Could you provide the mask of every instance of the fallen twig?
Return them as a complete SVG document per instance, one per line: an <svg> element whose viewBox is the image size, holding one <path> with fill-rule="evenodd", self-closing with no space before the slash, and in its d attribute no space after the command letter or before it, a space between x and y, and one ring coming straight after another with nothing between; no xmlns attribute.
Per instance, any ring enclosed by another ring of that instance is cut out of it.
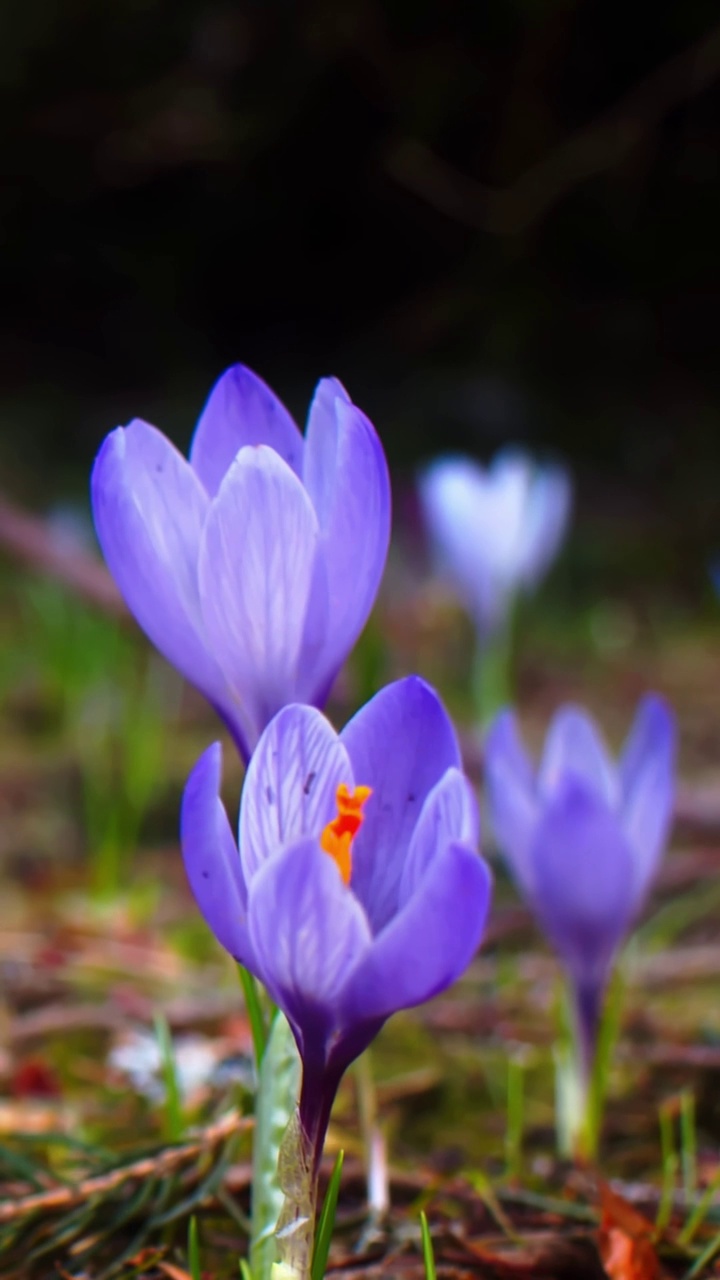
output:
<svg viewBox="0 0 720 1280"><path fill-rule="evenodd" d="M525 231L580 182L607 171L622 163L673 108L709 87L720 73L720 27L714 27L692 46L656 68L599 119L577 131L527 169L515 182L504 188L493 188L461 173L415 138L402 138L394 142L385 156L386 169L397 183L460 224L498 234L519 234Z"/></svg>
<svg viewBox="0 0 720 1280"><path fill-rule="evenodd" d="M24 510L0 495L0 549L45 575L61 582L87 601L116 616L127 616L125 606L109 572L98 558L80 548L69 549L59 544L57 538L47 521Z"/></svg>
<svg viewBox="0 0 720 1280"><path fill-rule="evenodd" d="M83 1180L74 1186L59 1186L48 1191L27 1195L9 1202L0 1203L0 1223L5 1223L39 1212L47 1213L74 1208L96 1197L106 1195L128 1182L164 1177L238 1133L250 1130L254 1123L253 1117L240 1116L234 1109L209 1127L195 1140L176 1147L167 1148L152 1156L144 1157L119 1168Z"/></svg>

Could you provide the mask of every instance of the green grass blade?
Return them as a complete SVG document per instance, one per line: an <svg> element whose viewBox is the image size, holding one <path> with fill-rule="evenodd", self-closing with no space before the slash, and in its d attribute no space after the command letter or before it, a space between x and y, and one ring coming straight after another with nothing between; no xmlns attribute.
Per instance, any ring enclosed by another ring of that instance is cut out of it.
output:
<svg viewBox="0 0 720 1280"><path fill-rule="evenodd" d="M604 1003L599 1026L595 1060L592 1072L589 1121L590 1127L590 1152L593 1156L597 1154L614 1056L620 1033L625 991L625 982L622 967L618 964L610 981Z"/></svg>
<svg viewBox="0 0 720 1280"><path fill-rule="evenodd" d="M424 1263L426 1280L436 1280L436 1270L433 1246L430 1231L425 1212L421 1211L420 1215L423 1257Z"/></svg>
<svg viewBox="0 0 720 1280"><path fill-rule="evenodd" d="M679 1244L684 1247L688 1247L712 1206L720 1186L720 1169L709 1182L678 1238Z"/></svg>
<svg viewBox="0 0 720 1280"><path fill-rule="evenodd" d="M673 1196L678 1167L677 1155L674 1147L672 1111L667 1104L661 1104L659 1111L662 1180L661 1191L656 1221L656 1229L659 1235L667 1228L672 1214Z"/></svg>
<svg viewBox="0 0 720 1280"><path fill-rule="evenodd" d="M681 1161L684 1193L687 1203L695 1195L697 1183L697 1153L696 1110L694 1094L689 1090L685 1090L680 1097L680 1121Z"/></svg>
<svg viewBox="0 0 720 1280"><path fill-rule="evenodd" d="M252 974L244 966L238 965L239 973L252 1036L256 1069L258 1076L267 1045L268 1033L266 1022L260 999L257 982Z"/></svg>
<svg viewBox="0 0 720 1280"><path fill-rule="evenodd" d="M507 1099L505 1144L506 1174L512 1180L520 1177L522 1161L522 1151L524 1124L524 1064L519 1057L509 1056L507 1066Z"/></svg>
<svg viewBox="0 0 720 1280"><path fill-rule="evenodd" d="M337 1155L319 1218L316 1230L311 1273L311 1280L324 1280L334 1226L344 1158L344 1151L340 1150Z"/></svg>
<svg viewBox="0 0 720 1280"><path fill-rule="evenodd" d="M200 1248L197 1220L194 1214L189 1220L187 1253L188 1259L188 1267L192 1280L202 1280L201 1273Z"/></svg>
<svg viewBox="0 0 720 1280"><path fill-rule="evenodd" d="M688 1270L683 1275L682 1280L695 1280L706 1273L706 1269L720 1251L720 1234L717 1234L700 1254Z"/></svg>
<svg viewBox="0 0 720 1280"><path fill-rule="evenodd" d="M170 1030L167 1021L162 1014L157 1014L154 1020L154 1027L160 1053L162 1074L165 1087L165 1137L169 1143L179 1143L184 1135L184 1122L181 1093L174 1047Z"/></svg>

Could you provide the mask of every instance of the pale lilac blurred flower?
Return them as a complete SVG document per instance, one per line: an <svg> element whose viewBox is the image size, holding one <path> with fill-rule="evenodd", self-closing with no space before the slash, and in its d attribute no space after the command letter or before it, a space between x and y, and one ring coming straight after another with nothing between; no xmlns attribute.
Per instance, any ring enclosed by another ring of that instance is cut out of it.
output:
<svg viewBox="0 0 720 1280"><path fill-rule="evenodd" d="M674 714L662 698L650 694L642 700L618 763L613 759L591 717L574 705L559 709L550 727L537 770L521 743L514 714L506 710L496 719L486 742L486 776L494 834L519 887L561 960L574 992L582 1061L587 1073L592 1062L602 1000L614 958L646 898L668 838L673 811L676 731Z"/></svg>
<svg viewBox="0 0 720 1280"><path fill-rule="evenodd" d="M220 798L221 749L217 743L202 756L187 784L182 811L182 844L188 878L200 909L221 944L264 984L292 1026L303 1065L300 1120L312 1169L316 1171L334 1095L344 1070L366 1047L392 1012L423 1002L449 986L469 964L482 936L490 895L490 872L477 852L478 818L473 792L464 776L454 729L436 693L413 676L385 688L354 717L339 736L317 709L295 705L283 709L265 730L249 764L240 806L239 849Z"/></svg>
<svg viewBox="0 0 720 1280"><path fill-rule="evenodd" d="M293 700L321 706L371 610L384 567L390 532L390 487L384 452L373 426L334 378L320 381L311 405L305 439L280 401L261 379L239 364L228 370L215 385L195 430L188 462L156 428L139 419L107 436L96 461L91 482L95 527L109 567L135 618L164 656L209 699L227 724L246 760L267 723L280 708Z"/></svg>
<svg viewBox="0 0 720 1280"><path fill-rule="evenodd" d="M144 1029L126 1032L108 1054L108 1063L111 1068L125 1075L135 1090L155 1103L162 1102L167 1095L163 1075L163 1057L157 1035ZM173 1058L178 1086L182 1097L188 1098L210 1083L218 1063L219 1055L217 1044L203 1035L191 1034L176 1036L173 1041Z"/></svg>
<svg viewBox="0 0 720 1280"><path fill-rule="evenodd" d="M520 451L509 450L498 453L486 469L473 459L451 455L438 458L421 473L418 485L424 517L438 568L451 580L473 619L481 642L504 629L517 593L534 590L554 560L565 533L571 508L571 483L567 472L558 466L540 466Z"/></svg>

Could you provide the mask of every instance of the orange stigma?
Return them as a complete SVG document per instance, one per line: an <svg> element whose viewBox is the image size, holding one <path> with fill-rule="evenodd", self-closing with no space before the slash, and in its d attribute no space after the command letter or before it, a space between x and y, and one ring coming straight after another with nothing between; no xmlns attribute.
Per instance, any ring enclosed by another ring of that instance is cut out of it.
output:
<svg viewBox="0 0 720 1280"><path fill-rule="evenodd" d="M320 847L335 860L345 884L349 885L352 871L352 841L357 834L364 819L362 808L372 792L372 788L365 786L358 786L351 793L345 783L340 783L336 792L337 816L325 826L320 837Z"/></svg>

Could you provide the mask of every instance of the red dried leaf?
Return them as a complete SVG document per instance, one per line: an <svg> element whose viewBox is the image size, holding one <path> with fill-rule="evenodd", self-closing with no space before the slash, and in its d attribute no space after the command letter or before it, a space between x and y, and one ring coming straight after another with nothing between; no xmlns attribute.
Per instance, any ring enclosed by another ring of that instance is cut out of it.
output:
<svg viewBox="0 0 720 1280"><path fill-rule="evenodd" d="M662 1273L653 1242L655 1232L653 1224L625 1200L606 1185L601 1183L600 1198L602 1214L598 1238L598 1247L603 1266L610 1280L661 1280Z"/></svg>
<svg viewBox="0 0 720 1280"><path fill-rule="evenodd" d="M61 1090L60 1081L52 1068L41 1059L31 1058L20 1063L14 1071L10 1082L9 1091L12 1097L19 1099L30 1098L60 1098Z"/></svg>
<svg viewBox="0 0 720 1280"><path fill-rule="evenodd" d="M168 1280L192 1280L190 1273L174 1264L164 1261L158 1264L158 1270L168 1277Z"/></svg>

